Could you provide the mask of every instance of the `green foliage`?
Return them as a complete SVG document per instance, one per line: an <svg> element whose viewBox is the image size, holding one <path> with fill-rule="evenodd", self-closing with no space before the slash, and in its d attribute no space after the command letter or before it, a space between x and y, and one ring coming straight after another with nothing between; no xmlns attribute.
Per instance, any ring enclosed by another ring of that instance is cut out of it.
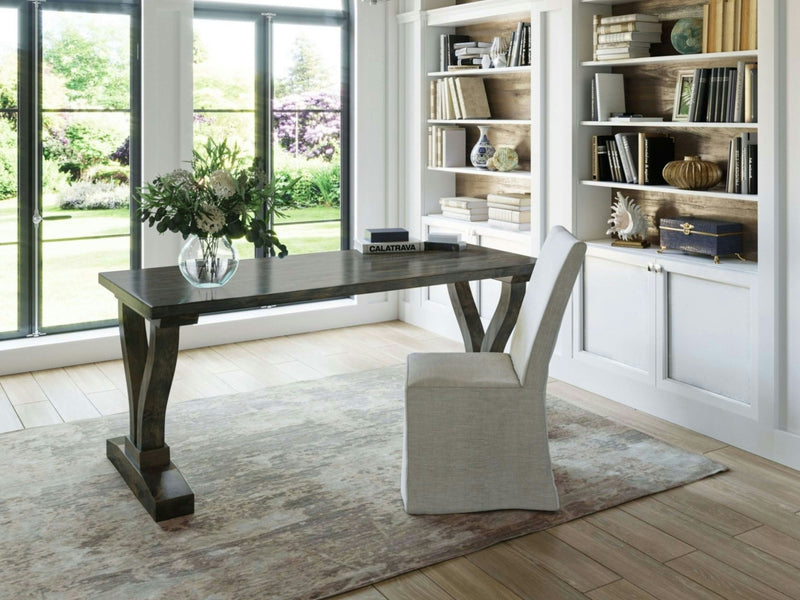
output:
<svg viewBox="0 0 800 600"><path fill-rule="evenodd" d="M305 35L301 35L296 38L295 46L292 53L292 64L287 77L278 79L275 84L275 96L279 98L287 95L300 94L307 92L319 92L331 86L333 82L330 74L324 65L316 43Z"/></svg>
<svg viewBox="0 0 800 600"><path fill-rule="evenodd" d="M316 206L329 206L338 207L340 203L340 166L338 162L330 163L323 159L302 160L298 161L293 159L290 154L283 151L275 151L275 180L295 180L296 182L291 191L290 198L286 198L281 206L289 208L304 208Z"/></svg>
<svg viewBox="0 0 800 600"><path fill-rule="evenodd" d="M104 115L100 118L92 118L84 115L64 117L57 115L47 115L44 121L45 134L42 141L43 157L47 160L57 162L62 171L69 174L72 181L77 181L86 178L88 172L98 165L108 165L110 161L109 156L114 153L126 134L126 123L119 120L117 115Z"/></svg>
<svg viewBox="0 0 800 600"><path fill-rule="evenodd" d="M156 228L161 233L167 231L180 232L185 238L193 234L203 239L227 236L234 239L243 238L264 250L270 255L284 256L289 252L269 226L273 217L280 214L276 199L288 196L296 181L291 179L269 182L264 170L245 166L237 146L229 146L227 140L218 143L209 138L203 147L193 152L192 172L180 169L159 177L140 189L141 202L140 211L141 220ZM260 214L263 206L266 216Z"/></svg>
<svg viewBox="0 0 800 600"><path fill-rule="evenodd" d="M123 208L129 206L129 189L125 186L120 186L108 183L78 182L68 187L60 193L59 206L62 209L78 210L109 209Z"/></svg>
<svg viewBox="0 0 800 600"><path fill-rule="evenodd" d="M123 109L129 107L129 49L126 43L128 39L127 31L93 21L87 21L78 26L68 22L56 38L46 39L42 58L55 74L61 76L65 81L67 99L73 107L95 107Z"/></svg>

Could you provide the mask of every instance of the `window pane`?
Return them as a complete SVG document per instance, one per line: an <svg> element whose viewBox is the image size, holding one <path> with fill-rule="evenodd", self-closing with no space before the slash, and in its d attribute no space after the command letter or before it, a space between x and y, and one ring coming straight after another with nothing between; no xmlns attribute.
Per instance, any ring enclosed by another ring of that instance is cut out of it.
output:
<svg viewBox="0 0 800 600"><path fill-rule="evenodd" d="M292 254L340 249L341 227L340 201L341 197L341 28L333 26L309 26L275 24L275 45L274 70L275 96L273 103L275 174L277 178L301 178L295 191L294 204L283 218L276 219L276 232Z"/></svg>
<svg viewBox="0 0 800 600"><path fill-rule="evenodd" d="M129 86L130 72L130 18L123 15L42 11L43 47L43 58L45 65L42 84L43 92L43 109L82 108L109 109L128 109L130 102Z"/></svg>
<svg viewBox="0 0 800 600"><path fill-rule="evenodd" d="M17 165L18 144L17 113L17 9L0 8L0 264L6 266L0 272L0 333L18 330L18 204L17 196L18 188Z"/></svg>
<svg viewBox="0 0 800 600"><path fill-rule="evenodd" d="M253 23L246 23L233 21L194 19L194 109L225 109L253 111L255 102L255 35Z"/></svg>
<svg viewBox="0 0 800 600"><path fill-rule="evenodd" d="M218 3L228 4L249 5L256 5L274 7L307 8L335 10L343 10L343 0L217 0Z"/></svg>

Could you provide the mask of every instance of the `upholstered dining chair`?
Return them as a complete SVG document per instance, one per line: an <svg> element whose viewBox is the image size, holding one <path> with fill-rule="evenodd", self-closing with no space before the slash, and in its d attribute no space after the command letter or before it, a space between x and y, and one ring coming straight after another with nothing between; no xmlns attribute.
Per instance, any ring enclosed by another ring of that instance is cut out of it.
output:
<svg viewBox="0 0 800 600"><path fill-rule="evenodd" d="M408 356L407 367L401 493L406 511L413 514L436 514L508 509L558 510L559 501L551 466L546 424L545 401L549 364L565 309L587 247L558 225L549 232L534 269L510 344L510 353L415 353Z"/></svg>

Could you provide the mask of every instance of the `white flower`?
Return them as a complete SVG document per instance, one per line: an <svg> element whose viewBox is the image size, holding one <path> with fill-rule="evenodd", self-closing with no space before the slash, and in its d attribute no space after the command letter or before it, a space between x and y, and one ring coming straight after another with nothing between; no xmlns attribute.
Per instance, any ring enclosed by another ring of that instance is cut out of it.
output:
<svg viewBox="0 0 800 600"><path fill-rule="evenodd" d="M167 174L166 178L171 181L179 187L190 187L194 185L194 179L192 173L184 169L178 169Z"/></svg>
<svg viewBox="0 0 800 600"><path fill-rule="evenodd" d="M234 195L236 191L236 185L234 180L228 172L223 170L217 170L209 176L209 186L216 196L222 199L227 199Z"/></svg>
<svg viewBox="0 0 800 600"><path fill-rule="evenodd" d="M217 207L206 202L204 202L201 206L199 211L195 219L197 225L200 230L212 235L217 233L222 230L225 224L225 217L222 211Z"/></svg>

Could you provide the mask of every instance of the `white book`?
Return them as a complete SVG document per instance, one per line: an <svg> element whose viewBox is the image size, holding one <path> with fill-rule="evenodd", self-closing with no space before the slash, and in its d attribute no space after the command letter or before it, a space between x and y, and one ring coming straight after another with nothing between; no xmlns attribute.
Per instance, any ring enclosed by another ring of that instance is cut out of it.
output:
<svg viewBox="0 0 800 600"><path fill-rule="evenodd" d="M480 214L466 213L453 212L452 209L442 208L442 216L455 219L466 221L483 221L487 220L487 213Z"/></svg>
<svg viewBox="0 0 800 600"><path fill-rule="evenodd" d="M465 128L451 128L443 129L442 134L442 167L462 167L466 166L466 133Z"/></svg>
<svg viewBox="0 0 800 600"><path fill-rule="evenodd" d="M513 231L530 231L531 223L515 223L490 219L488 222L489 225L496 228L501 229Z"/></svg>
<svg viewBox="0 0 800 600"><path fill-rule="evenodd" d="M518 206L510 204L499 203L495 202L488 202L488 208L496 208L508 210L513 210L521 212L530 211L532 207L528 206Z"/></svg>
<svg viewBox="0 0 800 600"><path fill-rule="evenodd" d="M514 223L530 223L531 217L531 211L522 211L490 207L488 210L488 218L491 220L495 220Z"/></svg>
<svg viewBox="0 0 800 600"><path fill-rule="evenodd" d="M622 113L626 112L625 103L624 80L622 74L616 73L595 73L597 112L597 117L600 122L609 119L611 113Z"/></svg>
<svg viewBox="0 0 800 600"><path fill-rule="evenodd" d="M486 208L487 206L487 200L483 199L465 196L461 196L457 197L444 197L439 199L440 206L445 207L451 207L463 209Z"/></svg>
<svg viewBox="0 0 800 600"><path fill-rule="evenodd" d="M436 231L431 230L428 235L427 241L441 243L461 243L461 234L457 233Z"/></svg>
<svg viewBox="0 0 800 600"><path fill-rule="evenodd" d="M606 34L598 34L598 44L627 41L641 41L653 43L659 43L661 40L661 32L635 32L629 32Z"/></svg>
<svg viewBox="0 0 800 600"><path fill-rule="evenodd" d="M487 201L500 204L505 204L509 205L530 207L531 201L531 195L528 193L489 193L487 196Z"/></svg>
<svg viewBox="0 0 800 600"><path fill-rule="evenodd" d="M395 253L416 252L424 250L424 243L418 240L411 240L403 242L370 242L358 239L354 241L354 249L364 254L378 254Z"/></svg>
<svg viewBox="0 0 800 600"><path fill-rule="evenodd" d="M599 24L604 25L634 21L653 22L659 22L659 18L654 15L639 13L633 13L629 14L602 17Z"/></svg>

